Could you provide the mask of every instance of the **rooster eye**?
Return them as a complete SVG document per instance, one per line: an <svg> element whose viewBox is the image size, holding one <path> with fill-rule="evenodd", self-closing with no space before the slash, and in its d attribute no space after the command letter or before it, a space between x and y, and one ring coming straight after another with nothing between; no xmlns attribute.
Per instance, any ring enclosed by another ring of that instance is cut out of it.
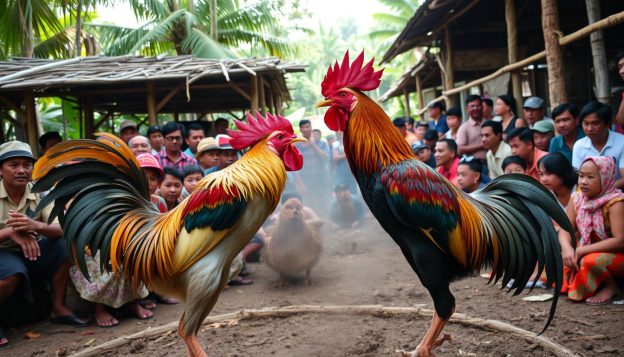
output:
<svg viewBox="0 0 624 357"><path fill-rule="evenodd" d="M346 98L346 93L342 92L341 94L340 92L340 96L344 98L345 96Z"/></svg>
<svg viewBox="0 0 624 357"><path fill-rule="evenodd" d="M277 139L280 140L284 139L283 138L283 136L284 135L281 134L277 135Z"/></svg>

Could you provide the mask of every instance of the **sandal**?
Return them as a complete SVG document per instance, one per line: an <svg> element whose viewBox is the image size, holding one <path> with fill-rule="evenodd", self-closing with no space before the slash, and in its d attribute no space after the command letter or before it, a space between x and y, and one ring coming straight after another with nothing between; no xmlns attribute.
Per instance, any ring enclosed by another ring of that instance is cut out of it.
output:
<svg viewBox="0 0 624 357"><path fill-rule="evenodd" d="M73 313L68 315L56 317L51 317L50 319L51 323L56 324L64 324L77 327L85 327L89 325L89 321L84 321L79 318L74 314Z"/></svg>
<svg viewBox="0 0 624 357"><path fill-rule="evenodd" d="M9 341L7 336L1 326L0 328L0 340L4 339L8 340L6 342L2 343L0 343L0 350L7 349L9 346Z"/></svg>
<svg viewBox="0 0 624 357"><path fill-rule="evenodd" d="M248 285L253 284L253 279L248 278L238 277L237 279L228 281L228 283L227 284L231 286L237 286Z"/></svg>

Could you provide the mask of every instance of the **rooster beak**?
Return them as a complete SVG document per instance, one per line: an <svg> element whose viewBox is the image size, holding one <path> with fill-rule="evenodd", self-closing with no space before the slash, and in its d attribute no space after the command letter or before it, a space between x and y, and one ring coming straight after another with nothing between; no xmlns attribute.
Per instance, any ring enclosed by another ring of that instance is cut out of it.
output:
<svg viewBox="0 0 624 357"><path fill-rule="evenodd" d="M329 106L333 103L333 100L329 99L326 99L316 104L316 108L324 107Z"/></svg>
<svg viewBox="0 0 624 357"><path fill-rule="evenodd" d="M296 137L291 140L291 144L294 144L298 142L308 142L306 141L308 140L303 137Z"/></svg>

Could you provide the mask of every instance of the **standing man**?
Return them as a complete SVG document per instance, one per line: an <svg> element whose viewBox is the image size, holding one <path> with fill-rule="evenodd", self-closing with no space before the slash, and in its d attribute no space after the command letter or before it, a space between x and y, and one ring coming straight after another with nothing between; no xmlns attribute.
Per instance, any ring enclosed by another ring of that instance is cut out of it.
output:
<svg viewBox="0 0 624 357"><path fill-rule="evenodd" d="M132 137L139 135L136 123L134 121L130 120L124 120L120 125L119 130L120 134L119 136L122 141L123 141L127 144Z"/></svg>
<svg viewBox="0 0 624 357"><path fill-rule="evenodd" d="M526 174L534 178L539 181L539 170L537 164L540 158L546 155L547 153L536 148L534 144L532 131L528 128L516 128L509 132L507 138L512 151L512 154L521 158L526 161Z"/></svg>
<svg viewBox="0 0 624 357"><path fill-rule="evenodd" d="M590 156L610 156L615 158L617 170L616 175L616 188L624 189L624 135L615 132L609 129L612 123L612 113L611 108L607 105L594 100L583 107L579 116L586 136L576 142L573 148L572 165L578 170L584 159Z"/></svg>
<svg viewBox="0 0 624 357"><path fill-rule="evenodd" d="M62 236L62 229L57 222L47 223L52 209L51 205L45 208L39 216L34 217L34 213L40 201L40 196L32 192L30 183L34 160L30 146L20 141L11 141L0 145L0 161L2 177L0 181L0 304L15 294L33 303L31 280L36 278L51 281L52 304L51 322L83 327L87 325L86 321L79 318L65 305L66 290L69 277L70 263ZM7 347L9 342L0 325L0 348Z"/></svg>
<svg viewBox="0 0 624 357"><path fill-rule="evenodd" d="M512 155L511 147L502 140L502 124L499 122L491 120L486 120L481 127L481 139L484 146L488 150L486 156L488 172L490 179L493 179L504 174L502 167L502 163L505 158Z"/></svg>
<svg viewBox="0 0 624 357"><path fill-rule="evenodd" d="M41 154L44 155L47 150L48 150L55 145L61 142L62 142L62 138L58 131L51 131L45 133L39 137L38 141L41 149Z"/></svg>
<svg viewBox="0 0 624 357"><path fill-rule="evenodd" d="M428 125L428 129L432 129L437 131L441 137L443 135L449 130L449 128L446 122L446 117L444 113L445 108L443 102L437 102L431 103L428 107L428 114L429 118Z"/></svg>
<svg viewBox="0 0 624 357"><path fill-rule="evenodd" d="M469 120L462 124L458 130L456 141L459 155L470 155L484 163L486 160L486 155L487 151L482 142L481 137L481 127L483 120L482 101L480 96L476 95L470 95L466 100L466 110L469 116Z"/></svg>
<svg viewBox="0 0 624 357"><path fill-rule="evenodd" d="M552 139L548 151L552 153L559 152L565 156L572 163L572 150L575 143L586 136L579 124L578 119L578 109L573 104L567 103L563 103L553 109L552 114L556 130L559 134Z"/></svg>
<svg viewBox="0 0 624 357"><path fill-rule="evenodd" d="M524 120L528 123L529 128L533 128L533 125L537 122L542 120L553 121L552 119L544 115L544 102L542 98L534 96L527 99L524 103L523 108Z"/></svg>
<svg viewBox="0 0 624 357"><path fill-rule="evenodd" d="M220 134L227 135L227 130L229 126L229 123L227 119L223 118L218 118L215 120L214 127L214 133L215 137Z"/></svg>
<svg viewBox="0 0 624 357"><path fill-rule="evenodd" d="M169 166L174 167L183 173L184 168L191 165L197 165L197 161L193 157L189 156L183 152L181 150L182 143L185 132L184 126L175 122L169 122L163 126L161 131L165 140L164 144L165 148L158 156L163 169Z"/></svg>
<svg viewBox="0 0 624 357"><path fill-rule="evenodd" d="M188 147L184 152L187 156L195 157L197 150L198 145L201 140L206 137L202 126L196 123L191 123L188 127L186 132L185 141Z"/></svg>
<svg viewBox="0 0 624 357"><path fill-rule="evenodd" d="M312 134L311 122L305 119L299 122L300 133L309 141L306 143L296 143L297 147L303 156L304 161L304 165L299 173L304 187L302 188L303 192L301 192L305 202L316 212L328 212L330 196L330 183L328 177L329 175L327 166L329 161L330 153L326 143L322 141L316 141Z"/></svg>
<svg viewBox="0 0 624 357"><path fill-rule="evenodd" d="M162 134L160 126L150 126L146 133L153 151L151 152L154 156L158 157L163 150L164 142L164 138Z"/></svg>

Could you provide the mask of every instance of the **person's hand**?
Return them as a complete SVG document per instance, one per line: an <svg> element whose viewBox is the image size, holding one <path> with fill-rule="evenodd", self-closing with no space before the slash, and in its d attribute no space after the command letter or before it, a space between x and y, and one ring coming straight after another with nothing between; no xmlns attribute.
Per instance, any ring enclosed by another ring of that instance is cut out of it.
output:
<svg viewBox="0 0 624 357"><path fill-rule="evenodd" d="M576 254L575 250L571 247L562 247L562 252L563 264L574 272L576 272L578 269Z"/></svg>
<svg viewBox="0 0 624 357"><path fill-rule="evenodd" d="M35 233L41 229L42 222L37 221L32 219L24 214L9 210L9 218L6 223L8 227L11 227L14 231L22 233Z"/></svg>
<svg viewBox="0 0 624 357"><path fill-rule="evenodd" d="M24 254L24 257L34 262L40 255L40 248L38 242L34 233L25 233L13 231L10 235L10 239L14 241L22 250Z"/></svg>

